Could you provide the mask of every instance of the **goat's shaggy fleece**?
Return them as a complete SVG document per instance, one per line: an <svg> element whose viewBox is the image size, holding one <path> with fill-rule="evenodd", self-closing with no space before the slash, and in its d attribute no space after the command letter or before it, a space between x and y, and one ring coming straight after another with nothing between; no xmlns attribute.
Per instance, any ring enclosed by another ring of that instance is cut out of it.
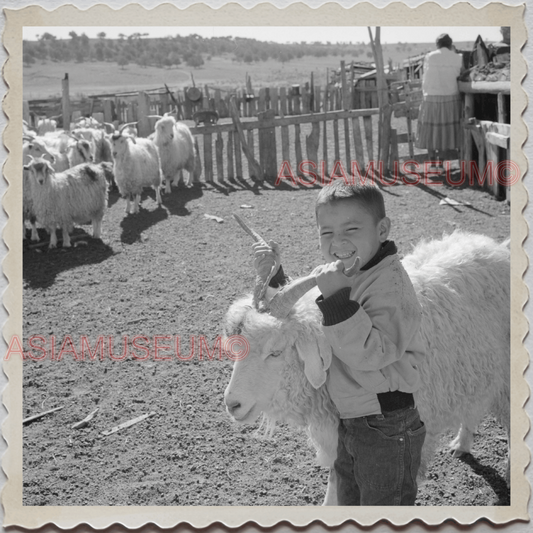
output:
<svg viewBox="0 0 533 533"><path fill-rule="evenodd" d="M160 197L161 175L160 160L157 148L151 140L143 138L132 138L124 134L120 135L112 136L112 144L114 160L114 169L115 182L121 195L127 198L126 212L128 211L130 199L135 198L134 212L138 210L138 203L144 187L151 187L155 189L158 204L162 203Z"/></svg>
<svg viewBox="0 0 533 533"><path fill-rule="evenodd" d="M93 223L93 236L100 239L100 228L107 204L107 182L102 168L98 165L86 164L79 165L62 173L55 173L50 163L42 158L38 158L30 163L27 170L31 181L30 189L34 212L38 222L42 224L52 235L50 246L56 246L55 233L57 226L63 229L63 246L70 246L69 233L74 223L86 223L90 221Z"/></svg>
<svg viewBox="0 0 533 533"><path fill-rule="evenodd" d="M188 126L182 122L178 122L171 116L164 116L156 122L153 140L158 148L161 162L161 168L163 176L166 182L166 192L170 193L170 180L174 180L174 185L177 185L178 177L179 170L187 170L189 173L188 185L192 182L195 166L195 150L194 139Z"/></svg>
<svg viewBox="0 0 533 533"><path fill-rule="evenodd" d="M493 413L502 425L509 429L510 404L510 252L507 246L482 235L456 232L440 240L421 243L403 261L421 304L423 313L421 331L427 347L427 356L421 366L421 387L414 397L427 430L421 469L422 474L434 451L438 435L448 429L462 429L452 446L458 453L469 451L474 430L486 414ZM236 362L226 396L229 411L238 420L251 423L262 412L270 427L277 421L287 421L306 428L316 449L321 465L331 467L336 456L338 416L324 385L316 391L305 377L301 353L297 354L299 340L313 336L318 339L321 335L321 316L314 301L319 293L316 287L297 302L287 319L280 320L251 308L251 297L234 303L226 314L226 335L243 335L250 343L250 352L244 360Z"/></svg>

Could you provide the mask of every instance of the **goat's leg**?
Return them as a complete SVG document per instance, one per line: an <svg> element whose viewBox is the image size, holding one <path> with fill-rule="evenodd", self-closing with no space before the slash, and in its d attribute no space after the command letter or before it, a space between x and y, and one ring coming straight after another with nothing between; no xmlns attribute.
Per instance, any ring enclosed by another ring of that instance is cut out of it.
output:
<svg viewBox="0 0 533 533"><path fill-rule="evenodd" d="M139 211L139 207L141 195L140 194L136 194L138 195L135 195L133 211L133 213L138 213Z"/></svg>
<svg viewBox="0 0 533 533"><path fill-rule="evenodd" d="M62 243L63 248L66 248L71 247L71 243L69 233L69 229L68 225L62 227L63 245Z"/></svg>
<svg viewBox="0 0 533 533"><path fill-rule="evenodd" d="M454 457L459 457L464 454L471 452L473 441L474 430L469 427L464 423L463 423L460 428L459 432L453 441L449 445L450 450L452 451Z"/></svg>
<svg viewBox="0 0 533 533"><path fill-rule="evenodd" d="M338 505L337 494L337 478L336 473L333 467L329 470L327 490L324 501L322 505L325 506L334 506Z"/></svg>
<svg viewBox="0 0 533 533"><path fill-rule="evenodd" d="M161 187L159 186L154 186L156 196L156 200L158 205L161 206L162 202L161 195Z"/></svg>
<svg viewBox="0 0 533 533"><path fill-rule="evenodd" d="M94 238L101 239L101 231L102 219L100 218L98 219L93 219L92 222L93 232L93 236Z"/></svg>
<svg viewBox="0 0 533 533"><path fill-rule="evenodd" d="M31 240L34 241L40 241L36 226L36 222L35 218L34 218L30 220L31 228Z"/></svg>
<svg viewBox="0 0 533 533"><path fill-rule="evenodd" d="M50 238L49 249L56 248L57 246L57 239L56 230L55 226L51 228L50 229Z"/></svg>

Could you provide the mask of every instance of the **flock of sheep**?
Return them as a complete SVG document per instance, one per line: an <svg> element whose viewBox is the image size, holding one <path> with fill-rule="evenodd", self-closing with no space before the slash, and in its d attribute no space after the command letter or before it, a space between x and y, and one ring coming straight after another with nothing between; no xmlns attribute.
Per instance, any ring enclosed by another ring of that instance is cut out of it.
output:
<svg viewBox="0 0 533 533"><path fill-rule="evenodd" d="M31 224L31 240L39 241L36 223L41 224L50 234L50 249L57 246L56 229L61 228L63 237L63 248L71 245L69 235L75 223L93 223L93 237L101 238L101 223L107 207L108 187L110 183L116 186L120 194L127 199L126 213L138 213L141 194L145 187L155 188L157 204L161 206L161 190L164 179L166 194L171 192L171 180L177 186L182 169L188 171L188 185L198 178L200 172L197 146L187 125L178 121L168 112L162 117L157 116L153 134L148 138L137 137L134 123L123 124L117 131L111 124L101 124L93 119L82 118L70 132L56 130L55 124L48 119L39 121L37 131L33 131L25 123L23 139L23 219Z"/></svg>

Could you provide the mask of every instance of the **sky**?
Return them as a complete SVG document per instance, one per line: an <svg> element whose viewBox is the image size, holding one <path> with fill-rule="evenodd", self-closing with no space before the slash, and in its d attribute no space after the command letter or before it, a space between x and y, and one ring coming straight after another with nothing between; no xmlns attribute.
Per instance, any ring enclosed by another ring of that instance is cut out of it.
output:
<svg viewBox="0 0 533 533"><path fill-rule="evenodd" d="M283 43L292 42L329 42L333 43L342 42L369 42L368 27L341 26L301 27L303 26L289 27L256 26L252 27L179 27L175 26L155 27L107 27L103 26L91 27L55 26L51 27L23 27L23 36L24 40L35 40L46 31L59 38L69 38L69 32L74 31L79 35L84 33L91 38L96 38L98 33L105 32L107 38L118 38L118 34L130 35L137 32L142 33L148 33L150 37L163 37L196 33L204 37L231 36L248 37L263 41L271 41ZM432 43L439 34L448 33L455 42L472 41L479 35L487 42L496 42L501 40L501 35L498 27L464 26L446 27L434 26L412 27L394 27L381 27L381 43L415 42Z"/></svg>

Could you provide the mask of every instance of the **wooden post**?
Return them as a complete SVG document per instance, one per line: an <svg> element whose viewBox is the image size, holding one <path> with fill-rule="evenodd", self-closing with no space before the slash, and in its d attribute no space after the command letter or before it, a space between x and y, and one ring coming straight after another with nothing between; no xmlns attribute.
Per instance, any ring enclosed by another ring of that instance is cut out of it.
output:
<svg viewBox="0 0 533 533"><path fill-rule="evenodd" d="M295 151L296 159L297 173L300 174L300 166L303 160L302 155L301 136L301 130L299 124L295 124L294 129L295 127Z"/></svg>
<svg viewBox="0 0 533 533"><path fill-rule="evenodd" d="M282 154L283 162L290 164L289 130L287 125L281 125L281 138ZM282 118L284 117L283 106L280 106L280 115ZM283 92L286 89L282 88Z"/></svg>
<svg viewBox="0 0 533 533"><path fill-rule="evenodd" d="M248 161L249 169L251 177L255 177L262 182L263 176L262 170L260 166L255 159L248 146L244 135L244 131L235 106L233 97L230 101L230 113L234 124L237 130L238 135L242 149Z"/></svg>
<svg viewBox="0 0 533 533"><path fill-rule="evenodd" d="M150 99L148 95L144 92L139 92L137 100L137 125L138 135L141 137L147 137L152 133L150 121L148 117L150 113Z"/></svg>
<svg viewBox="0 0 533 533"><path fill-rule="evenodd" d="M497 94L497 98L498 118L498 122L501 123L505 123L506 112L504 94L500 92L500 93Z"/></svg>
<svg viewBox="0 0 533 533"><path fill-rule="evenodd" d="M317 122L312 122L312 129L310 134L306 136L306 147L307 159L315 164L315 167L318 171L318 149L320 138L320 124Z"/></svg>
<svg viewBox="0 0 533 533"><path fill-rule="evenodd" d="M277 175L277 157L275 133L275 127L259 127L260 163L263 174L266 178L276 179ZM274 110L269 110L258 114L259 126L275 118Z"/></svg>
<svg viewBox="0 0 533 533"><path fill-rule="evenodd" d="M474 115L474 95L466 92L464 100L464 112L463 135L463 143L460 157L466 166L466 174L470 181L470 163L473 158L473 148L471 131L466 127L468 122Z"/></svg>
<svg viewBox="0 0 533 533"><path fill-rule="evenodd" d="M369 162L374 160L373 137L372 116L363 116L363 120L365 135L366 144Z"/></svg>
<svg viewBox="0 0 533 533"><path fill-rule="evenodd" d="M280 105L279 112L280 116L285 116L288 114L287 105L287 100L286 89L285 87L281 87L279 91L280 99Z"/></svg>
<svg viewBox="0 0 533 533"><path fill-rule="evenodd" d="M271 109L274 111L275 115L279 115L279 106L278 89L273 87L274 88L270 88L270 101Z"/></svg>
<svg viewBox="0 0 533 533"><path fill-rule="evenodd" d="M206 182L209 183L213 181L213 170L212 147L212 134L203 134L204 154L204 174Z"/></svg>
<svg viewBox="0 0 533 533"><path fill-rule="evenodd" d="M70 131L71 109L70 105L69 90L69 77L68 73L65 73L65 77L62 81L62 109L63 129L66 131Z"/></svg>
<svg viewBox="0 0 533 533"><path fill-rule="evenodd" d="M217 177L217 182L224 181L223 156L223 144L224 146L222 134L218 132L217 137L215 144L216 159Z"/></svg>
<svg viewBox="0 0 533 533"><path fill-rule="evenodd" d="M235 178L234 173L233 157L234 157L233 135L232 131L228 132L227 151L227 173L228 179Z"/></svg>
<svg viewBox="0 0 533 533"><path fill-rule="evenodd" d="M23 103L23 119L28 125L32 125L30 123L30 111L29 102L26 100L24 100Z"/></svg>

